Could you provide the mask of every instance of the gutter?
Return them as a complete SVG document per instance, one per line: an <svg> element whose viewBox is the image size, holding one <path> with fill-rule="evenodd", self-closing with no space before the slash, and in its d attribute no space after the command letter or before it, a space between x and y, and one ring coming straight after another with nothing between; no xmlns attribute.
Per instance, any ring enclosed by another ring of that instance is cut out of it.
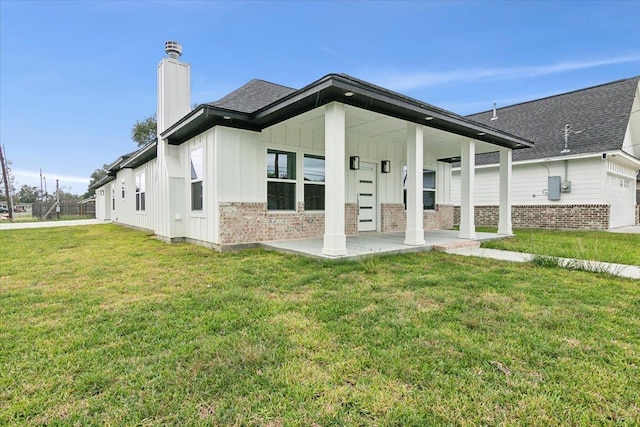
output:
<svg viewBox="0 0 640 427"><path fill-rule="evenodd" d="M640 159L636 158L621 150L616 150L614 151L610 151L594 153L590 153L568 156L532 159L527 160L513 161L511 165L522 165L539 163L543 162L545 163L558 162L568 160L573 160L593 158L600 158L604 159L608 157L614 157L621 156L627 165L640 169ZM476 165L475 168L477 169L494 168L499 167L499 163L490 163L492 164ZM459 171L462 167L456 166L451 169L453 171Z"/></svg>

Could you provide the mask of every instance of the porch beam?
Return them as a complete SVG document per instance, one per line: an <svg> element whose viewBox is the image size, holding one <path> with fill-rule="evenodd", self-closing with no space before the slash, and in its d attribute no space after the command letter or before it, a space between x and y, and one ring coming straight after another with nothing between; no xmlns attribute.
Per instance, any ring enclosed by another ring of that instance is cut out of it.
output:
<svg viewBox="0 0 640 427"><path fill-rule="evenodd" d="M423 127L409 122L407 126L407 207L406 211L407 217L404 245L420 246L425 244L423 218L423 204L422 197L423 179L422 175L424 159L423 158Z"/></svg>
<svg viewBox="0 0 640 427"><path fill-rule="evenodd" d="M512 206L511 197L512 163L512 149L500 149L499 186L499 215L498 234L507 235L513 235L512 227L511 206Z"/></svg>
<svg viewBox="0 0 640 427"><path fill-rule="evenodd" d="M475 172L475 140L470 140L462 143L461 156L461 187L460 228L459 237L465 239L476 239L474 216L475 206L474 202Z"/></svg>
<svg viewBox="0 0 640 427"><path fill-rule="evenodd" d="M334 102L325 106L325 163L326 171L325 194L325 230L322 253L329 256L341 256L347 254L345 229L345 191L346 173L345 114L345 105Z"/></svg>

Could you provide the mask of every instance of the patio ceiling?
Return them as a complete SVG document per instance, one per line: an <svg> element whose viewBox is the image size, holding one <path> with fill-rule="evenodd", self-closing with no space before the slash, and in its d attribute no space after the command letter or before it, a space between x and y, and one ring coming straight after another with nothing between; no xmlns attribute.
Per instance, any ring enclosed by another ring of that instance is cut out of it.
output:
<svg viewBox="0 0 640 427"><path fill-rule="evenodd" d="M390 144L405 144L407 136L407 122L393 117L351 106L346 106L346 131L347 137L362 137L375 142L386 142ZM470 139L467 137L424 126L424 150L429 153L430 157L443 160L448 160L460 156L461 150L461 143ZM290 119L273 127L286 124L290 126L312 127L323 130L324 124L324 108L317 108ZM476 140L476 153L496 152L499 147L495 145Z"/></svg>

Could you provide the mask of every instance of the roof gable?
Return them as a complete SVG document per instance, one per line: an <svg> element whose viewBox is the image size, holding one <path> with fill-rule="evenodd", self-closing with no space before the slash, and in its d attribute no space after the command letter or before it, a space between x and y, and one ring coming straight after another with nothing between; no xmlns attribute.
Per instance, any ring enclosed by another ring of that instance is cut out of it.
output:
<svg viewBox="0 0 640 427"><path fill-rule="evenodd" d="M564 126L569 124L574 131L583 131L578 134L570 134L568 146L571 155L601 152L621 149L629 120L635 94L640 76L631 78L502 108L497 110L498 119L491 120L493 112L489 111L467 116L468 118L488 126L517 135L534 142L535 146L527 150L514 151L513 160L527 160L560 156L564 146ZM493 154L478 155L476 163L481 164L498 163L497 155Z"/></svg>

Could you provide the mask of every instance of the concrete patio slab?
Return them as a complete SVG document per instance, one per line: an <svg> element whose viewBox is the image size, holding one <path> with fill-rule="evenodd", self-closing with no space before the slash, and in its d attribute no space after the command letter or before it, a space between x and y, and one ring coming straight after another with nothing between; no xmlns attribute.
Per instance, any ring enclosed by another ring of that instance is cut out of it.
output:
<svg viewBox="0 0 640 427"><path fill-rule="evenodd" d="M424 232L425 240L425 245L419 246L404 245L404 232L385 233L373 232L361 232L356 236L347 236L346 240L347 248L347 254L342 256L330 256L322 254L323 239L319 238L266 242L261 243L259 247L285 253L301 255L319 259L331 260L329 259L350 260L375 255L383 255L429 251L436 245L441 246L449 244L458 245L462 242L469 242L469 239L459 239L457 230L433 230ZM483 241L499 239L507 236L490 233L477 233L475 241Z"/></svg>

